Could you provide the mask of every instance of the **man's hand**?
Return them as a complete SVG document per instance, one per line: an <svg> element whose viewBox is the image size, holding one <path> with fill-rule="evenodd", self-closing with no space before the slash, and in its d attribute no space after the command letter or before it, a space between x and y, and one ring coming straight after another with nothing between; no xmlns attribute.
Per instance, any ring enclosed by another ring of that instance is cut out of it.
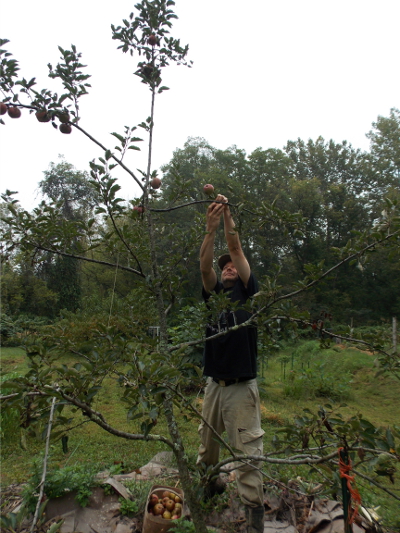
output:
<svg viewBox="0 0 400 533"><path fill-rule="evenodd" d="M209 293L215 288L217 281L217 275L213 268L214 249L215 237L220 221L222 215L227 207L228 199L224 196L219 194L213 202L208 207L206 215L206 232L200 251L200 267L204 289Z"/></svg>
<svg viewBox="0 0 400 533"><path fill-rule="evenodd" d="M208 232L216 231L219 225L221 217L226 207L227 206L223 205L228 203L228 199L224 196L220 194L218 194L215 200L209 205L206 216L207 218L207 223L206 227Z"/></svg>

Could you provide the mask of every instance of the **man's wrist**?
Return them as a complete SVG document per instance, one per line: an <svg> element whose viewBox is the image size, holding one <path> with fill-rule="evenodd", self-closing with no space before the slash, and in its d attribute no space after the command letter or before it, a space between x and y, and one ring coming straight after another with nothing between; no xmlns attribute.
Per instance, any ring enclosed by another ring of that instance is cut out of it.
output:
<svg viewBox="0 0 400 533"><path fill-rule="evenodd" d="M214 234L215 236L216 232L216 229L214 228L210 228L206 226L206 233L208 234L212 234L210 235Z"/></svg>

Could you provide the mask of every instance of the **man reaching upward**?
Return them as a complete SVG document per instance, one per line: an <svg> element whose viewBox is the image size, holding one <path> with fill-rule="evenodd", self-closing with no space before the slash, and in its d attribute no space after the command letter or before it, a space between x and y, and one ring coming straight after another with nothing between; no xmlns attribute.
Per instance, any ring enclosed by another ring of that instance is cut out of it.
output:
<svg viewBox="0 0 400 533"><path fill-rule="evenodd" d="M257 328L253 325L245 326L233 331L229 328L244 323L252 314L241 307L258 291L258 284L244 255L234 221L225 196L219 194L207 209L206 234L200 250L200 267L203 285L203 297L207 303L212 292L219 293L224 292L232 302L238 304L234 311L228 309L221 313L217 323L207 325L206 337L209 338L222 331L227 331L224 335L206 341L204 351L204 374L208 377L203 405L203 418L221 435L226 430L231 447L248 455L262 455L263 451L259 393L256 379L257 373ZM238 468L236 477L239 494L246 510L247 526L247 533L262 533L264 521L263 478L255 463L242 465ZM214 465L219 461L219 444L215 439L215 435L203 421L199 428L201 442L197 464ZM221 256L218 260L218 265L221 270L221 282L213 268L215 237L221 217L223 217L225 237L229 253Z"/></svg>

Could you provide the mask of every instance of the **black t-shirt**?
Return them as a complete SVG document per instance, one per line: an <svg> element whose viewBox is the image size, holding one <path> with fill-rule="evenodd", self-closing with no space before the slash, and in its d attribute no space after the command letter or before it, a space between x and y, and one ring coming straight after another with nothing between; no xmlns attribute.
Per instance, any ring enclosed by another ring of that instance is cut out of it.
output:
<svg viewBox="0 0 400 533"><path fill-rule="evenodd" d="M234 331L230 331L226 334L215 339L205 342L204 355L204 375L219 379L244 377L255 378L257 374L257 331L256 326L252 325ZM256 278L251 274L246 288L240 278L231 289L225 289L219 280L214 289L215 293L225 292L230 298L232 302L239 302L238 307L244 305L258 290L258 284ZM233 312L229 310L219 316L218 324L208 324L206 331L207 338L225 329L244 322L250 318L251 314L243 309L237 309ZM203 287L203 297L207 303L210 296Z"/></svg>

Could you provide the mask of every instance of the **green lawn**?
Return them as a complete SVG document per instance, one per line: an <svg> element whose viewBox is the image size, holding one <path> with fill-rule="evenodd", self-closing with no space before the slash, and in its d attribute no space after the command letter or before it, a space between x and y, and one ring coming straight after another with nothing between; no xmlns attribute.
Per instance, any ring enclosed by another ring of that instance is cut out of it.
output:
<svg viewBox="0 0 400 533"><path fill-rule="evenodd" d="M400 423L400 382L389 375L375 376L374 358L371 354L352 349L337 348L321 351L316 342L312 341L288 348L271 358L263 365L265 381L261 395L262 399L263 427L266 432L264 443L265 452L271 449L271 440L275 431L306 408L314 410L328 401L338 407L343 401L347 405L339 409L343 417L350 417L360 412L376 426L391 427ZM69 432L68 453L64 454L60 441L53 442L51 449L51 465L58 468L86 463L96 463L100 469L121 463L126 471L133 471L148 462L157 452L167 449L163 444L150 442L128 441L110 435L80 415L76 413L75 430ZM3 486L26 481L32 468L32 461L44 451L44 441L28 429L25 450L21 445L21 430L13 419L13 423L2 427L2 467L1 478ZM113 381L107 380L103 391L96 401L95 408L102 411L108 422L122 430L135 432L138 428L127 420L125 407L119 400L120 389ZM380 513L384 516L387 523L398 525L397 510L399 502L377 491L366 482L362 482L363 496L367 505L381 505ZM23 351L15 348L3 348L1 353L2 375L23 372L27 368ZM198 447L197 420L184 421L180 415L181 430L189 457L194 463ZM286 478L309 475L306 467L294 469L282 467L277 469L269 469L270 473ZM315 397L315 387L324 387L337 395L334 402L325 397ZM167 435L165 423L161 419L152 432ZM399 493L400 485L397 480L395 485L387 484L388 488ZM386 478L378 481L386 484ZM193 393L193 401L198 401Z"/></svg>

